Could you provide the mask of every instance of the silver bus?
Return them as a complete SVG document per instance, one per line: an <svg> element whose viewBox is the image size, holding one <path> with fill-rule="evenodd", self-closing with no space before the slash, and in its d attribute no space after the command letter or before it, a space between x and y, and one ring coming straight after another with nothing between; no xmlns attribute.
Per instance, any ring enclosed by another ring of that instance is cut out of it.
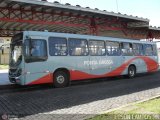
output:
<svg viewBox="0 0 160 120"><path fill-rule="evenodd" d="M106 37L86 35L73 34L63 33L47 32L31 31L24 31L24 32L17 34L12 38L11 45L10 55L9 72L9 78L12 83L23 85L30 85L37 84L52 83L56 87L64 87L69 85L70 81L77 80L83 80L95 78L99 78L115 76L124 75L128 76L129 78L133 78L137 73L152 72L157 71L159 67L158 60L156 43L152 42L146 42L138 40L125 39L121 38Z"/></svg>

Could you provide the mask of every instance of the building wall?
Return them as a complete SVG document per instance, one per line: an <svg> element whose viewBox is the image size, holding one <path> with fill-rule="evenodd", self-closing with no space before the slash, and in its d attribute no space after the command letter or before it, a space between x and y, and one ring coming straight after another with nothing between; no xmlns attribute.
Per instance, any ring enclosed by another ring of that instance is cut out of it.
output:
<svg viewBox="0 0 160 120"><path fill-rule="evenodd" d="M0 58L0 64L9 64L9 54L4 54L2 55L1 53Z"/></svg>
<svg viewBox="0 0 160 120"><path fill-rule="evenodd" d="M0 37L0 49L1 47L0 52L0 64L9 64L9 48L10 50L9 45L11 41L11 37Z"/></svg>

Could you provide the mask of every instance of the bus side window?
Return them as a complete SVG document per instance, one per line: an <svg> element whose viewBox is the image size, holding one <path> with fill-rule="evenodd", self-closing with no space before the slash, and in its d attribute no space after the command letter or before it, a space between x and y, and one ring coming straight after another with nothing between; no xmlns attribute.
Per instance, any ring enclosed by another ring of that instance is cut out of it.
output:
<svg viewBox="0 0 160 120"><path fill-rule="evenodd" d="M117 42L107 41L106 43L106 47L107 55L110 56L119 56L121 54L120 49L120 44Z"/></svg>
<svg viewBox="0 0 160 120"><path fill-rule="evenodd" d="M72 56L87 56L88 54L88 44L86 39L82 39L70 38L68 41L69 50L69 54Z"/></svg>
<svg viewBox="0 0 160 120"><path fill-rule="evenodd" d="M153 49L151 44L145 44L144 47L144 51L146 56L152 56L153 54Z"/></svg>
<svg viewBox="0 0 160 120"><path fill-rule="evenodd" d="M66 38L54 37L50 37L49 40L49 54L52 56L64 56L68 55L67 48L67 39Z"/></svg>
<svg viewBox="0 0 160 120"><path fill-rule="evenodd" d="M47 55L47 51L46 48L47 50L46 45L47 44L45 40L37 39L33 40L32 39L31 46L31 56L38 57L46 57Z"/></svg>
<svg viewBox="0 0 160 120"><path fill-rule="evenodd" d="M133 52L135 56L140 56L144 55L143 50L143 45L139 43L134 43L133 46Z"/></svg>
<svg viewBox="0 0 160 120"><path fill-rule="evenodd" d="M156 45L152 45L153 51L153 55L156 56L157 56L157 45L155 44Z"/></svg>
<svg viewBox="0 0 160 120"><path fill-rule="evenodd" d="M139 53L137 47L138 49L138 45L135 43L133 43L133 54L136 56L138 56Z"/></svg>
<svg viewBox="0 0 160 120"><path fill-rule="evenodd" d="M144 55L144 49L143 44L138 44L139 54L139 55L143 56L141 55Z"/></svg>
<svg viewBox="0 0 160 120"><path fill-rule="evenodd" d="M126 56L132 56L133 54L133 48L131 47L133 47L131 43L124 42L120 44L123 44L121 46L122 54Z"/></svg>
<svg viewBox="0 0 160 120"><path fill-rule="evenodd" d="M105 44L105 42L101 40L90 40L89 43L89 51L91 56L102 56L106 55Z"/></svg>

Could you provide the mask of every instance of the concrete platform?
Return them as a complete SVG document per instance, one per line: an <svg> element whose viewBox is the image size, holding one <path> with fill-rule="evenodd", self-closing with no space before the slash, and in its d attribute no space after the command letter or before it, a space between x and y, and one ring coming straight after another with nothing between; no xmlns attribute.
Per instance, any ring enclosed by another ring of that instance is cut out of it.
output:
<svg viewBox="0 0 160 120"><path fill-rule="evenodd" d="M0 70L0 85L6 85L11 84L8 78L8 69L3 69L5 70Z"/></svg>

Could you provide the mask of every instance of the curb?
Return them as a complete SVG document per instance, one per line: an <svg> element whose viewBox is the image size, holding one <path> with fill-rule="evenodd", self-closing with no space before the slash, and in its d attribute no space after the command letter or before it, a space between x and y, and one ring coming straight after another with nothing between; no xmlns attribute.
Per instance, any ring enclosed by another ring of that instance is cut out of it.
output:
<svg viewBox="0 0 160 120"><path fill-rule="evenodd" d="M104 114L118 110L122 108L130 106L136 104L148 101L149 100L150 100L160 97L160 92L158 95L148 98L147 98L143 100L138 101L131 103L126 104L116 108L110 109L99 114Z"/></svg>

